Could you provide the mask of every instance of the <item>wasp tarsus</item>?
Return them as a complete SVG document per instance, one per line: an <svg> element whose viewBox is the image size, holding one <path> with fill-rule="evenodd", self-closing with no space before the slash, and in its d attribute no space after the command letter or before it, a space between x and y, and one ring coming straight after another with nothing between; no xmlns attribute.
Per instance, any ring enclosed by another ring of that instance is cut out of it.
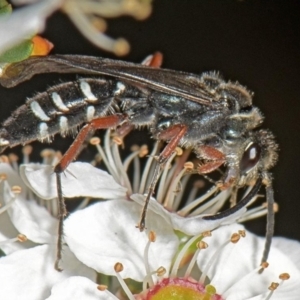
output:
<svg viewBox="0 0 300 300"><path fill-rule="evenodd" d="M145 226L146 209L150 198L154 191L161 167L168 159L178 145L192 150L202 162L198 169L198 173L210 173L225 164L226 171L219 185L220 189L232 187L236 189L255 183L251 192L234 207L227 211L205 219L220 218L232 213L249 202L258 191L262 181L267 184L267 203L274 203L269 170L277 162L277 146L271 133L267 130L259 129L263 119L259 109L252 104L253 94L237 82L226 81L216 72L210 72L199 75L159 68L162 61L160 53L144 60L144 64L136 64L96 57L69 55L59 55L44 57L34 57L7 67L4 74L0 79L0 83L9 88L29 79L36 74L53 72L62 73L75 73L89 75L90 77L57 85L29 99L4 122L0 130L0 152L6 148L28 143L34 140L49 141L57 132L64 136L79 126L85 124L71 146L55 169L58 179L58 192L62 210L64 209L59 175L76 156L89 133L97 129L114 128L119 125L127 133L134 128L147 127L155 139L168 142L158 158L158 164L152 180L138 227L143 230ZM273 205L267 205L269 211L265 249L262 261L267 259L273 232ZM58 270L61 254L62 223L64 212L60 210L60 239L58 243L58 250L56 266Z"/></svg>

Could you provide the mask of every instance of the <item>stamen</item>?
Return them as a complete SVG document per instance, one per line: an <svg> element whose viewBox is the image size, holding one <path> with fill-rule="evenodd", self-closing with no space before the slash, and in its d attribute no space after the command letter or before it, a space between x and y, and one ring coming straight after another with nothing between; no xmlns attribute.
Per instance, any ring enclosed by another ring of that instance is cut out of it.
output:
<svg viewBox="0 0 300 300"><path fill-rule="evenodd" d="M108 162L108 165L111 167L112 173L111 173L115 179L119 179L119 175L118 170L115 164L115 159L114 161L113 155L111 151L111 145L110 141L111 141L110 137L111 135L111 131L108 129L106 132L104 140L104 147Z"/></svg>
<svg viewBox="0 0 300 300"><path fill-rule="evenodd" d="M64 9L68 14L69 17L83 35L87 38L94 44L99 47L107 51L113 52L117 55L124 55L128 53L130 48L128 42L124 39L119 38L115 40L100 32L97 29L89 19L88 16L83 13L78 5L64 5ZM79 5L80 1L77 1ZM65 3L69 3L68 1Z"/></svg>
<svg viewBox="0 0 300 300"><path fill-rule="evenodd" d="M212 256L205 267L203 271L199 280L200 283L204 284L208 272L211 267L216 260L219 256L220 252L224 250L224 247L231 243L236 244L240 238L240 235L237 233L235 233L231 235L230 240L227 241L220 245L219 247Z"/></svg>
<svg viewBox="0 0 300 300"><path fill-rule="evenodd" d="M187 278L189 277L193 268L195 264L200 251L200 250L205 249L208 247L208 244L202 240L197 243L197 249L194 254L189 264L189 265L186 270L184 277Z"/></svg>
<svg viewBox="0 0 300 300"><path fill-rule="evenodd" d="M28 145L24 146L22 150L23 156L23 162L24 164L28 164L30 161L29 157L32 152L33 148L31 145Z"/></svg>
<svg viewBox="0 0 300 300"><path fill-rule="evenodd" d="M119 273L123 271L123 265L119 262L115 264L114 269L116 273L115 273L118 280L120 284L123 289L129 300L135 300L134 296L133 295L129 289L127 285L124 281L122 277L121 277Z"/></svg>
<svg viewBox="0 0 300 300"><path fill-rule="evenodd" d="M179 172L171 183L169 187L168 192L166 198L164 202L164 206L167 207L165 208L170 210L173 208L174 200L175 196L176 196L175 192L177 185L178 187L179 182L184 174L188 171L186 170L190 170L194 168L194 164L191 162L187 162L184 164L184 168Z"/></svg>
<svg viewBox="0 0 300 300"><path fill-rule="evenodd" d="M151 154L150 154L145 167L143 173L140 185L139 194L143 194L145 190L145 187L146 181L150 174L151 166L153 164L154 156L156 153L158 149L159 144L156 142L152 150Z"/></svg>
<svg viewBox="0 0 300 300"><path fill-rule="evenodd" d="M166 273L166 269L165 268L161 266L161 267L158 268L156 272L157 276L160 277L164 276Z"/></svg>
<svg viewBox="0 0 300 300"><path fill-rule="evenodd" d="M156 234L154 231L150 231L148 235L148 241L145 248L144 253L144 263L146 272L146 276L145 279L147 279L148 282L150 287L152 287L154 284L151 274L151 272L149 262L149 249L152 242L155 242L156 238ZM143 281L145 282L145 280Z"/></svg>
<svg viewBox="0 0 300 300"><path fill-rule="evenodd" d="M18 172L18 163L19 157L13 153L11 153L8 155L9 161L15 171Z"/></svg>
<svg viewBox="0 0 300 300"><path fill-rule="evenodd" d="M214 186L208 190L204 195L196 199L191 203L187 205L181 210L177 212L180 216L185 216L189 215L189 214L194 208L198 206L216 192L217 192L219 188L216 186Z"/></svg>
<svg viewBox="0 0 300 300"><path fill-rule="evenodd" d="M186 187L189 180L192 174L190 173L186 174L185 173L180 182L181 189L180 190L175 196L175 200L173 204L172 210L175 211L177 211L179 207L182 202L182 199L184 195L185 190L186 192ZM195 197L195 195L193 199L194 201ZM188 203L188 200L185 202Z"/></svg>
<svg viewBox="0 0 300 300"><path fill-rule="evenodd" d="M270 291L265 299L265 300L269 300L272 296L274 292L277 288L279 285L278 283L272 282L270 286L268 288Z"/></svg>
<svg viewBox="0 0 300 300"><path fill-rule="evenodd" d="M239 224L240 223L244 222L261 217L261 216L265 216L267 213L267 209L262 206L258 206L260 207L251 208L253 209L248 209L246 213L242 215L242 217L238 219Z"/></svg>
<svg viewBox="0 0 300 300"><path fill-rule="evenodd" d="M56 152L52 149L45 149L40 152L40 155L43 159L43 164L49 165L53 165L53 161L55 157Z"/></svg>
<svg viewBox="0 0 300 300"><path fill-rule="evenodd" d="M177 255L175 261L174 261L172 269L170 273L170 277L176 277L176 275L178 271L180 264L183 259L184 256L189 248L197 239L205 237L202 232L202 234L194 236L187 241L187 242L182 248Z"/></svg>
<svg viewBox="0 0 300 300"><path fill-rule="evenodd" d="M17 237L5 240L6 241L2 241L0 242L0 246L1 246L12 243L17 242L22 242L20 243L27 241L27 237L26 236L22 234L18 234Z"/></svg>
<svg viewBox="0 0 300 300"><path fill-rule="evenodd" d="M283 273L279 275L279 278L284 281L290 279L290 275L287 273Z"/></svg>
<svg viewBox="0 0 300 300"><path fill-rule="evenodd" d="M167 189L166 187L168 186L173 174L173 172L175 168L171 168L171 164L174 159L176 156L176 152L174 152L167 161L164 166L162 173L160 177L159 186L158 184L157 200L159 203L163 203L163 202L166 197Z"/></svg>
<svg viewBox="0 0 300 300"><path fill-rule="evenodd" d="M131 195L132 193L132 187L127 173L124 169L120 155L119 148L119 143L114 143L112 146L112 151L116 167L119 173L119 180L120 184L125 186L128 190L128 194ZM118 137L114 137L113 141L115 142L115 139Z"/></svg>
<svg viewBox="0 0 300 300"><path fill-rule="evenodd" d="M95 146L103 161L110 174L112 175L115 180L119 181L118 175L114 168L115 166L114 164L110 164L110 163L103 149L100 144L101 142L100 138L94 137L90 139L90 143ZM107 132L106 134L105 138L107 136ZM109 139L109 134L108 136L108 141ZM105 140L106 142L106 139Z"/></svg>
<svg viewBox="0 0 300 300"><path fill-rule="evenodd" d="M231 191L231 189L227 189L218 193L215 197L211 199L206 203L205 204L200 206L191 213L190 216L194 216L205 213L206 214L215 214L220 211L221 208L226 200L230 197Z"/></svg>
<svg viewBox="0 0 300 300"><path fill-rule="evenodd" d="M10 163L9 160L8 156L4 155L1 155L0 158L0 162L9 164Z"/></svg>
<svg viewBox="0 0 300 300"><path fill-rule="evenodd" d="M10 198L11 199L5 199L5 204L6 203L0 210L0 214L1 214L10 208L16 199L16 195L20 193L21 191L21 187L17 186L14 187L15 192L12 190L7 182L8 181L4 181L4 189L3 194L4 198L6 198L8 194Z"/></svg>
<svg viewBox="0 0 300 300"><path fill-rule="evenodd" d="M194 200L199 189L203 188L204 186L204 181L200 179L198 180L197 180L193 183L193 187L190 192L187 198L186 205L187 205L194 201ZM187 176L184 177L184 178L185 179Z"/></svg>

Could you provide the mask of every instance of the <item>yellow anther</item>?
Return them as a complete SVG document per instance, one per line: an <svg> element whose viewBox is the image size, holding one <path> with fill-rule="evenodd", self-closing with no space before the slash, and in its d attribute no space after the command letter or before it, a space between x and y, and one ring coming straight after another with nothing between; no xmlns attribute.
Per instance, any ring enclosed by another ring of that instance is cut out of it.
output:
<svg viewBox="0 0 300 300"><path fill-rule="evenodd" d="M205 249L209 246L208 245L207 243L203 241L199 241L197 244L197 247L200 249Z"/></svg>
<svg viewBox="0 0 300 300"><path fill-rule="evenodd" d="M123 267L122 263L119 262L115 264L114 269L117 273L122 272L124 268Z"/></svg>
<svg viewBox="0 0 300 300"><path fill-rule="evenodd" d="M192 170L194 168L194 164L191 162L189 161L184 164L184 168L188 170Z"/></svg>
<svg viewBox="0 0 300 300"><path fill-rule="evenodd" d="M6 180L7 179L7 175L5 173L1 173L3 174L0 174L0 180Z"/></svg>
<svg viewBox="0 0 300 300"><path fill-rule="evenodd" d="M98 285L97 288L98 290L103 291L107 290L108 287L105 285Z"/></svg>
<svg viewBox="0 0 300 300"><path fill-rule="evenodd" d="M0 162L5 163L9 163L9 159L8 156L4 155L1 155L0 158Z"/></svg>
<svg viewBox="0 0 300 300"><path fill-rule="evenodd" d="M161 277L165 275L166 271L166 269L165 268L161 266L161 267L158 268L156 272L157 276Z"/></svg>
<svg viewBox="0 0 300 300"><path fill-rule="evenodd" d="M181 156L183 153L183 152L182 148L178 147L176 147L175 150L177 156Z"/></svg>
<svg viewBox="0 0 300 300"><path fill-rule="evenodd" d="M119 146L123 144L123 139L117 136L116 136L112 138L113 142L117 144Z"/></svg>
<svg viewBox="0 0 300 300"><path fill-rule="evenodd" d="M33 147L30 145L25 145L22 150L23 154L28 155L30 155L32 153Z"/></svg>
<svg viewBox="0 0 300 300"><path fill-rule="evenodd" d="M8 156L10 162L16 162L20 159L19 158L16 154L12 153L11 152Z"/></svg>
<svg viewBox="0 0 300 300"><path fill-rule="evenodd" d="M290 277L291 276L287 273L283 273L279 275L279 278L282 280L288 280Z"/></svg>
<svg viewBox="0 0 300 300"><path fill-rule="evenodd" d="M141 158L146 156L147 154L148 156L149 150L147 145L142 145L140 148L139 157Z"/></svg>
<svg viewBox="0 0 300 300"><path fill-rule="evenodd" d="M206 231L201 234L203 237L211 237L212 236L212 232L210 231Z"/></svg>
<svg viewBox="0 0 300 300"><path fill-rule="evenodd" d="M128 54L130 50L130 46L128 42L124 39L122 38L120 38L116 40L113 47L113 52L118 56L122 56Z"/></svg>
<svg viewBox="0 0 300 300"><path fill-rule="evenodd" d="M276 290L279 285L279 283L273 282L272 282L270 286L267 288L272 291Z"/></svg>
<svg viewBox="0 0 300 300"><path fill-rule="evenodd" d="M12 186L11 191L16 194L20 194L22 190L23 189L19 186Z"/></svg>
<svg viewBox="0 0 300 300"><path fill-rule="evenodd" d="M262 262L261 265L262 268L265 269L269 266L269 263L267 262Z"/></svg>
<svg viewBox="0 0 300 300"><path fill-rule="evenodd" d="M101 143L101 139L97 137L92 137L89 142L90 142L91 145L99 145Z"/></svg>
<svg viewBox="0 0 300 300"><path fill-rule="evenodd" d="M156 233L154 231L150 231L148 237L148 238L150 242L155 242L156 240Z"/></svg>
<svg viewBox="0 0 300 300"><path fill-rule="evenodd" d="M43 158L50 158L55 156L55 151L52 149L45 149L40 152L40 156Z"/></svg>
<svg viewBox="0 0 300 300"><path fill-rule="evenodd" d="M246 235L246 234L245 230L239 230L238 232L240 236L244 238Z"/></svg>
<svg viewBox="0 0 300 300"><path fill-rule="evenodd" d="M233 233L235 234L232 234L230 241L233 243L237 243L240 239L240 235L237 233Z"/></svg>
<svg viewBox="0 0 300 300"><path fill-rule="evenodd" d="M27 237L23 234L18 234L17 238L19 242L26 242L27 241Z"/></svg>
<svg viewBox="0 0 300 300"><path fill-rule="evenodd" d="M131 146L130 151L133 152L139 151L140 147L137 145L135 144Z"/></svg>

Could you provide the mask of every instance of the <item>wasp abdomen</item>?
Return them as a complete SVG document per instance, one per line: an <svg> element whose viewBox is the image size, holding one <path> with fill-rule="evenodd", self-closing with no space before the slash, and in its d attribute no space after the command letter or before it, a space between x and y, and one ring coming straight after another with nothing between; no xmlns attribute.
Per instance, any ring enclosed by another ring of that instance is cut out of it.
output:
<svg viewBox="0 0 300 300"><path fill-rule="evenodd" d="M83 123L88 122L97 117L115 113L118 107L114 102L115 98L120 92L120 86L116 80L109 80L88 78L86 79L80 79L75 82L64 83L51 87L46 91L28 99L25 104L18 108L3 124L0 133L0 148L8 146L11 147L20 144L25 144L36 139L47 142L51 141L51 137L57 133L59 133L64 136L73 131L77 131L77 127Z"/></svg>

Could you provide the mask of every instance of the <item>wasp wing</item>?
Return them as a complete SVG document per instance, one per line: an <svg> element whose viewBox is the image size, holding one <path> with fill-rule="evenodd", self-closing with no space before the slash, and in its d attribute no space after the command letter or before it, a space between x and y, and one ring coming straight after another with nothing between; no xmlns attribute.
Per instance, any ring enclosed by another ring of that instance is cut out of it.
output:
<svg viewBox="0 0 300 300"><path fill-rule="evenodd" d="M201 80L200 76L193 74L166 69L154 68L138 64L130 63L122 61L104 58L76 55L55 55L43 57L32 57L26 60L16 63L10 65L4 70L4 74L0 77L0 83L6 87L13 87L24 81L28 80L36 74L47 73L77 73L95 75L106 75L121 79L133 85L140 87L150 88L161 92L183 97L192 101L205 105L218 105L218 103Z"/></svg>

